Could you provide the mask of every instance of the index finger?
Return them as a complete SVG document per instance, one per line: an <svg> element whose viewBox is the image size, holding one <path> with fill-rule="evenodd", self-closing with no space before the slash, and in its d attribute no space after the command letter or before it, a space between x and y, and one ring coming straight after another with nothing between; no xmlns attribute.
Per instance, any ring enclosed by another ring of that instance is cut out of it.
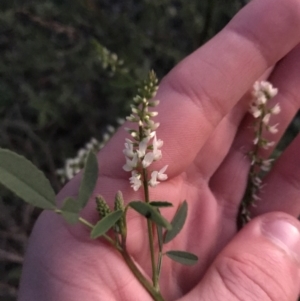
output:
<svg viewBox="0 0 300 301"><path fill-rule="evenodd" d="M156 98L161 100L161 104L157 107L159 114L157 118L162 125L158 130L158 135L165 143L163 149L164 158L157 164L170 164L168 171L169 176L176 175L189 166L209 136L222 119L233 107L246 92L256 79L271 66L275 64L300 42L300 2L296 0L254 0L240 11L226 27L214 38L185 59L168 74L162 82ZM102 162L101 166L107 175L124 175L120 167L125 163L121 152L125 135L124 131L119 131L106 147L99 155ZM120 156L111 156L116 150L120 150Z"/></svg>

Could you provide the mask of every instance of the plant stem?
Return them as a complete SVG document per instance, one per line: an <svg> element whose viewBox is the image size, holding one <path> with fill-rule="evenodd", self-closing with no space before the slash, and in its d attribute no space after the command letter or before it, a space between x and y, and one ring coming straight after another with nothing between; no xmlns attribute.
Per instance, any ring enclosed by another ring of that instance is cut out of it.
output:
<svg viewBox="0 0 300 301"><path fill-rule="evenodd" d="M157 292L159 292L159 285L158 281L157 268L155 260L154 242L153 233L153 224L150 219L147 219L147 226L149 242L150 251L151 257L152 273L152 277L153 285ZM149 191L147 179L147 171L144 167L143 170L143 184L144 188L145 202L149 204Z"/></svg>
<svg viewBox="0 0 300 301"><path fill-rule="evenodd" d="M93 225L81 217L80 216L78 220L83 224L91 229L95 228L94 227L94 225Z"/></svg>
<svg viewBox="0 0 300 301"><path fill-rule="evenodd" d="M252 191L253 189L253 183L252 178L258 173L256 170L257 166L255 163L251 165L248 175L247 186L241 203L239 209L237 220L237 229L240 230L250 219L250 212L249 208L253 203ZM260 141L262 136L263 130L263 119L267 113L265 109L263 109L262 113L258 121L259 125L257 133L258 141L259 141ZM259 142L258 142L255 146L252 154L252 158L254 157L256 158L259 152L260 148Z"/></svg>
<svg viewBox="0 0 300 301"><path fill-rule="evenodd" d="M134 263L128 253L125 246L123 244L123 250L121 253L125 261L130 269L137 279L141 284L153 298L156 301L165 301L161 294L154 288L139 270Z"/></svg>
<svg viewBox="0 0 300 301"><path fill-rule="evenodd" d="M119 246L117 242L116 242L111 238L107 235L105 234L101 236L107 240L105 241L107 241L114 247L119 251L121 251L122 250L120 246ZM81 217L80 216L78 220L83 224L91 229L95 228L94 227L94 225L93 225Z"/></svg>
<svg viewBox="0 0 300 301"><path fill-rule="evenodd" d="M114 241L108 235L104 234L103 237L104 238L114 247L119 251L130 269L137 279L148 292L154 299L156 301L164 301L164 300L160 293L151 285L135 265L127 251L125 243L126 243L126 234L123 238L122 248ZM94 226L83 218L79 217L79 221L83 224L92 229L93 229ZM61 212L56 212L59 213Z"/></svg>

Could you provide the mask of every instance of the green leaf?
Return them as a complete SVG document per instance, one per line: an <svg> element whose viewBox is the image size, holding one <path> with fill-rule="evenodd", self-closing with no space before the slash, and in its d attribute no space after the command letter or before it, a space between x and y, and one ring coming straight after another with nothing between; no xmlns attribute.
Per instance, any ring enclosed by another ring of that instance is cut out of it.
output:
<svg viewBox="0 0 300 301"><path fill-rule="evenodd" d="M186 201L184 201L178 209L171 223L172 227L172 229L166 232L164 243L167 243L171 241L181 230L185 222L187 216L187 212L188 206Z"/></svg>
<svg viewBox="0 0 300 301"><path fill-rule="evenodd" d="M98 163L97 158L94 152L90 151L87 157L87 158L79 190L78 201L81 209L85 207L91 195L92 194L96 184L98 176Z"/></svg>
<svg viewBox="0 0 300 301"><path fill-rule="evenodd" d="M55 197L55 193L48 180L40 170L25 158L13 152L4 149L0 149L0 182L9 189L26 202L34 206L44 209L56 209Z"/></svg>
<svg viewBox="0 0 300 301"><path fill-rule="evenodd" d="M149 203L151 206L160 208L161 207L173 207L173 204L169 202L163 201L153 201Z"/></svg>
<svg viewBox="0 0 300 301"><path fill-rule="evenodd" d="M107 215L96 224L91 232L91 235L90 235L92 239L95 239L105 234L109 229L113 227L122 216L123 215L123 211L121 210L117 210Z"/></svg>
<svg viewBox="0 0 300 301"><path fill-rule="evenodd" d="M67 222L71 224L75 224L78 220L79 216L79 212L81 208L76 200L70 197L69 197L65 199L62 206L60 210L61 210L62 215Z"/></svg>
<svg viewBox="0 0 300 301"><path fill-rule="evenodd" d="M165 253L169 258L179 263L186 265L193 265L197 263L198 259L199 258L195 255L191 253L183 251L178 251L172 250L174 251L169 251Z"/></svg>
<svg viewBox="0 0 300 301"><path fill-rule="evenodd" d="M167 229L171 229L172 226L171 225L156 209L149 204L144 202L138 201L134 201L129 203L129 206L135 210L142 215L151 220L158 225L163 227Z"/></svg>

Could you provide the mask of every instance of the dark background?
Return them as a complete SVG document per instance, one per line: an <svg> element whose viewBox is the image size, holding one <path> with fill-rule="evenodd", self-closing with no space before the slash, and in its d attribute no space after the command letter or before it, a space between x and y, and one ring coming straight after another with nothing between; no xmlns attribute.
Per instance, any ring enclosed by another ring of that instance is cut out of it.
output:
<svg viewBox="0 0 300 301"><path fill-rule="evenodd" d="M150 69L154 69L159 78L163 77L176 63L200 46L224 27L232 17L246 2L241 0L64 0L29 0L23 1L1 0L0 5L0 147L10 149L25 156L46 173L56 191L63 187L54 171L64 165L66 159L75 156L78 150L94 136L101 141L108 125L117 126L117 118L123 118L127 114L130 102L135 93L136 84L145 77ZM4 301L16 300L17 291L27 239L39 211L25 204L2 187L0 187L0 299ZM278 153L300 130L300 119L295 118L282 142Z"/></svg>

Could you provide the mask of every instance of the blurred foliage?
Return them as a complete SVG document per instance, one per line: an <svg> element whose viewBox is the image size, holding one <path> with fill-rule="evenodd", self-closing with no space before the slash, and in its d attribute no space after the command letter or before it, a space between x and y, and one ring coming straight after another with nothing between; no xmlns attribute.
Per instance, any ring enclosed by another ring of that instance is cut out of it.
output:
<svg viewBox="0 0 300 301"><path fill-rule="evenodd" d="M57 190L61 187L55 176L55 169L63 164L63 160L69 157L92 136L99 139L107 124L115 124L116 117L125 116L130 101L135 92L135 85L138 80L144 78L150 69L154 69L160 78L168 72L175 64L202 44L222 28L242 5L239 0L223 1L145 0L141 1L71 0L48 0L40 1L2 0L0 4L0 121L0 145L23 154L46 173Z"/></svg>
<svg viewBox="0 0 300 301"><path fill-rule="evenodd" d="M159 78L163 77L176 63L193 51L218 32L246 2L242 0L125 0L0 0L0 146L13 150L25 156L46 173L56 190L62 188L54 171L63 165L64 160L75 155L77 150L94 136L100 141L107 125L117 125L116 119L126 115L131 99L135 93L135 85L139 80L144 78L150 69L154 69ZM36 217L39 212L25 205L6 191L1 188L0 209L0 300L15 300L23 254L29 232ZM300 126L298 119L297 130Z"/></svg>

